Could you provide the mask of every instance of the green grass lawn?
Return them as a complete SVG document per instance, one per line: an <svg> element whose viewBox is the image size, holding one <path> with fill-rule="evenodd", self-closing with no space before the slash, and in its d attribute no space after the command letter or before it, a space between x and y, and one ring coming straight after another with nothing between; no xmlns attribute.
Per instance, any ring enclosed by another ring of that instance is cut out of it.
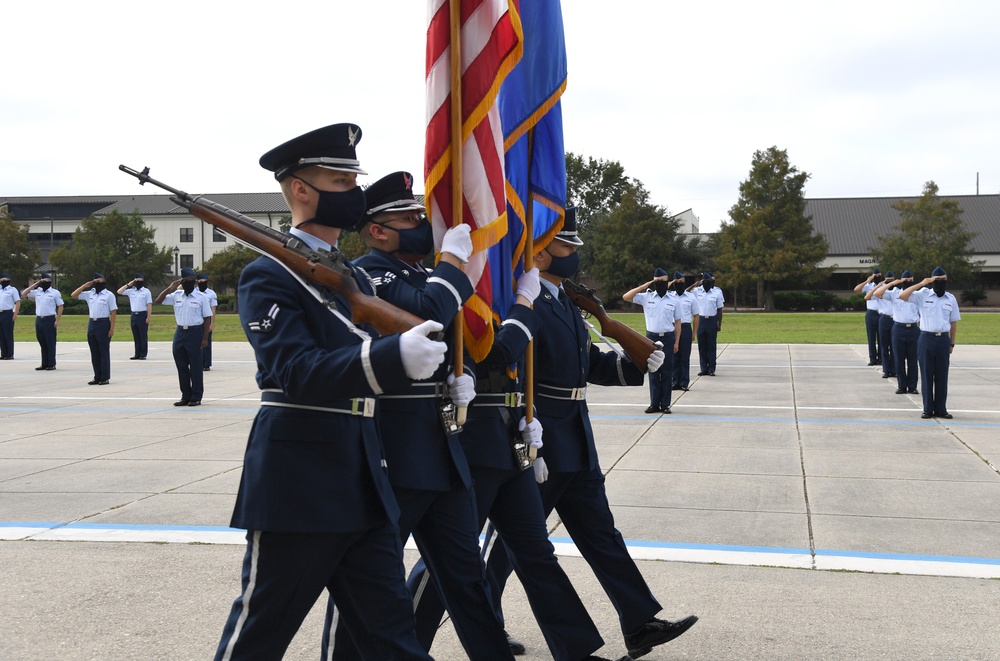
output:
<svg viewBox="0 0 1000 661"><path fill-rule="evenodd" d="M725 312L723 318L723 330L719 338L720 342L747 344L863 344L867 342L864 325L864 313L735 313ZM1000 344L1000 314L963 311L958 327L958 344ZM236 314L221 314L217 319L212 341L247 341ZM59 341L86 341L87 316L65 315L60 322ZM153 315L149 336L150 341L171 341L176 325L172 313ZM20 316L15 327L15 341L35 341L33 316ZM627 324L639 332L645 332L643 313L614 313L613 317ZM114 341L132 342L127 316L121 316L117 322Z"/></svg>

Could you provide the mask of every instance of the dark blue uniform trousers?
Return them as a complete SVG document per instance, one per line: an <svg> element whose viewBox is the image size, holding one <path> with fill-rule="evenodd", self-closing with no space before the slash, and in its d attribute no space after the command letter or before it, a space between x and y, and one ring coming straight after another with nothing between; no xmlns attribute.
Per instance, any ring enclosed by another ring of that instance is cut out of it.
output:
<svg viewBox="0 0 1000 661"><path fill-rule="evenodd" d="M898 389L911 390L917 390L918 374L917 362L918 356L917 346L920 333L918 323L914 322L910 324L894 323L892 331L892 351L894 358Z"/></svg>
<svg viewBox="0 0 1000 661"><path fill-rule="evenodd" d="M941 414L948 412L946 407L948 375L950 363L950 337L948 332L938 333L921 332L918 341L918 360L921 378L921 385L923 409L924 413Z"/></svg>
<svg viewBox="0 0 1000 661"><path fill-rule="evenodd" d="M203 332L202 325L190 326L186 330L178 326L173 339L172 352L178 373L179 383L183 401L201 401L203 394L203 375L201 343Z"/></svg>
<svg viewBox="0 0 1000 661"><path fill-rule="evenodd" d="M55 325L56 315L50 315L42 317L36 317L35 326L36 338L40 346L41 354L41 367L56 367L56 349L57 329Z"/></svg>
<svg viewBox="0 0 1000 661"><path fill-rule="evenodd" d="M717 320L718 316L708 317L701 316L699 320L697 335L698 346L700 362L700 372L705 373L714 373L716 369L717 349L717 337L718 331Z"/></svg>
<svg viewBox="0 0 1000 661"><path fill-rule="evenodd" d="M555 661L578 661L603 646L604 642L581 600L555 557L545 524L545 519L533 470L514 471L477 467L471 467L474 480L480 530L488 517L503 539L503 547L509 552L513 568L521 582L536 619ZM445 609L437 588L421 558L413 568L407 584L413 594L418 638L425 649L429 650ZM483 547L484 558L488 560L493 544Z"/></svg>
<svg viewBox="0 0 1000 661"><path fill-rule="evenodd" d="M576 546L595 574L618 614L621 629L624 634L632 633L660 611L661 607L650 591L615 525L606 494L604 476L599 469L578 472L552 472L546 482L539 486L545 516L556 510ZM501 540L496 541L488 559L486 573L495 609L501 613L502 591L513 566ZM487 545L492 544L493 526L487 530Z"/></svg>
<svg viewBox="0 0 1000 661"><path fill-rule="evenodd" d="M895 365L892 350L892 328L894 323L891 315L886 315L880 314L879 323L879 346L880 360L883 374L891 374L895 372Z"/></svg>
<svg viewBox="0 0 1000 661"><path fill-rule="evenodd" d="M202 351L202 357L203 367L211 367L212 363L212 339L213 331L210 331L209 333L206 347Z"/></svg>
<svg viewBox="0 0 1000 661"><path fill-rule="evenodd" d="M681 323L681 333L678 352L674 356L673 367L672 386L688 387L690 383L690 358L692 347L692 329L690 323Z"/></svg>
<svg viewBox="0 0 1000 661"><path fill-rule="evenodd" d="M880 315L877 309L866 309L865 322L868 343L869 363L878 363L881 359L878 342L879 332L879 321Z"/></svg>
<svg viewBox="0 0 1000 661"><path fill-rule="evenodd" d="M242 578L242 593L234 603L215 656L216 660L280 660L302 622L326 587L337 603L339 615L356 635L356 642L362 658L371 660L398 659L429 661L430 657L421 649L414 635L411 597L405 589L402 550L397 530L389 524L366 532L301 534L248 531Z"/></svg>
<svg viewBox="0 0 1000 661"><path fill-rule="evenodd" d="M111 339L108 335L110 328L110 318L96 319L90 318L88 325L87 338L90 351L95 380L106 381L110 379L110 347Z"/></svg>
<svg viewBox="0 0 1000 661"><path fill-rule="evenodd" d="M673 352L674 332L662 333L652 333L647 331L647 337L663 344L664 361L660 369L655 372L646 375L649 380L650 396L650 406L660 406L666 408L670 407L673 373L673 361L675 356Z"/></svg>
<svg viewBox="0 0 1000 661"><path fill-rule="evenodd" d="M0 357L5 358L13 357L14 346L13 333L14 329L13 310L4 310L0 312Z"/></svg>
<svg viewBox="0 0 1000 661"><path fill-rule="evenodd" d="M487 594L479 548L475 494L472 489L459 485L449 491L443 492L398 488L394 490L401 511L399 523L400 538L403 543L412 534L422 557L441 588L444 600L458 636L470 659L481 660L498 659L512 661L513 657ZM354 631L349 621L338 627L332 618L336 602L335 597L328 606L323 636L324 643L322 659L338 661L358 659L359 650L351 646ZM330 629L334 629L334 648L329 650Z"/></svg>
<svg viewBox="0 0 1000 661"><path fill-rule="evenodd" d="M146 323L147 311L140 312L132 312L130 316L130 326L134 341L135 357L143 358L147 357L148 351L148 324Z"/></svg>

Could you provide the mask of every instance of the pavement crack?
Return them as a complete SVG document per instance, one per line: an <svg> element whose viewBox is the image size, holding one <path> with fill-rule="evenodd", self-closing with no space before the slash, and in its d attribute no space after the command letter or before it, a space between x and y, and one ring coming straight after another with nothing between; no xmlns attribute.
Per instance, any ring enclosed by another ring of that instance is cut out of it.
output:
<svg viewBox="0 0 1000 661"><path fill-rule="evenodd" d="M792 397L793 409L797 443L798 443L803 493L807 524L809 547L811 558L812 569L816 569L816 547L813 528L811 507L809 499L807 478L802 437L796 393L796 385L790 344L785 346L788 354L789 378Z"/></svg>

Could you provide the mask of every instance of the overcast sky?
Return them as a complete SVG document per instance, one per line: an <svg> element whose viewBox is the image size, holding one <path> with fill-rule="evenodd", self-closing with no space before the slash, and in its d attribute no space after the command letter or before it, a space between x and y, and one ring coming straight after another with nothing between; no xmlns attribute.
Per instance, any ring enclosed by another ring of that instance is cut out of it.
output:
<svg viewBox="0 0 1000 661"><path fill-rule="evenodd" d="M694 3L657 0L563 0L570 77L563 100L566 150L619 162L651 191L652 201L676 213L692 208L705 231L715 231L738 197L738 184L747 176L754 151L774 145L787 150L792 163L810 175L806 197L918 196L925 181L935 180L945 195L975 194L977 172L980 194L1000 194L1000 3L995 1L737 2ZM400 168L421 176L423 167L425 3L419 0L299 1L263 3L175 0L167 4L101 1L7 2L0 11L5 56L0 75L0 195L154 194L117 170L118 163L151 168L151 175L194 194L276 191L274 179L256 164L261 153L305 131L341 121L357 122L364 130L358 153L370 181Z"/></svg>

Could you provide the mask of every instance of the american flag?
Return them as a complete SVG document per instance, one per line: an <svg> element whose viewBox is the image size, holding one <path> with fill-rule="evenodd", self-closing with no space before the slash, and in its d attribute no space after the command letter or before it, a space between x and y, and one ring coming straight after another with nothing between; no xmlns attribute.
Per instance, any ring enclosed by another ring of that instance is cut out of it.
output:
<svg viewBox="0 0 1000 661"><path fill-rule="evenodd" d="M471 226L474 252L465 270L475 286L475 293L464 307L466 348L474 360L481 361L492 345L492 285L486 252L507 233L507 211L504 164L504 134L496 101L501 84L522 55L522 39L517 0L429 0L426 61L427 123L425 147L425 201L434 230L435 242L438 247L445 231L453 225L451 134L451 85L450 2L460 2L462 150L461 179L463 198L462 219Z"/></svg>

